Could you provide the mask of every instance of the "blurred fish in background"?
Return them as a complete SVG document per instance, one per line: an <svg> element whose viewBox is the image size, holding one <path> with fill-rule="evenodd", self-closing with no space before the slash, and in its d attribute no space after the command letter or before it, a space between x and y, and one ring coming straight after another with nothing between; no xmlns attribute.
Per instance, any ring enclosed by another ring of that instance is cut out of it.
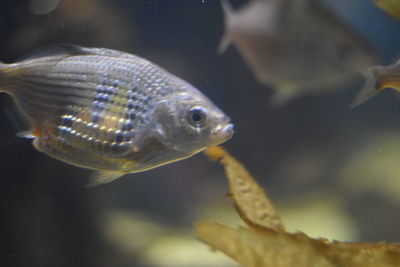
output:
<svg viewBox="0 0 400 267"><path fill-rule="evenodd" d="M355 78L355 71L372 65L376 60L375 52L368 41L347 25L320 2L309 0L253 0L238 10L234 10L227 0L221 0L222 5L225 16L225 32L218 49L221 54L231 43L236 47L259 81L264 84L273 87L275 91L270 102L275 106L284 104L291 99L303 95L318 94L340 89Z"/></svg>
<svg viewBox="0 0 400 267"><path fill-rule="evenodd" d="M400 19L400 1L396 0L374 0L374 2L378 7L382 9L389 15L394 18L399 19Z"/></svg>
<svg viewBox="0 0 400 267"><path fill-rule="evenodd" d="M392 65L386 66L379 66L371 67L365 72L366 80L365 84L356 97L351 105L354 107L363 103L374 96L381 91L387 88L391 88L400 91L400 60Z"/></svg>

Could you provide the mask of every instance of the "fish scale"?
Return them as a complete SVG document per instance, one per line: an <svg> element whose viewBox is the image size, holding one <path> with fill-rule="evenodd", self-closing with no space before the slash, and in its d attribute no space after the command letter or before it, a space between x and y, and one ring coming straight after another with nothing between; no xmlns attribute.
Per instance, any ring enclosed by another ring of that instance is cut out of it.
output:
<svg viewBox="0 0 400 267"><path fill-rule="evenodd" d="M74 86L78 89L84 87L86 90L80 90L81 94L85 93L86 95L77 96L74 101L70 98L71 102L76 102L80 105L89 107L80 111L78 116L71 115L69 110L75 110L73 105L67 106L65 113L60 116L62 122L64 118L70 118L71 125L64 125L57 122L51 127L53 132L55 126L57 127L57 131L62 138L55 139L59 142L67 144L75 149L80 148L80 152L87 150L88 154L92 150L96 152L100 151L107 155L111 154L116 157L127 152L132 143L123 141L130 138L130 134L126 132L122 133L120 130L126 121L118 119L124 117L128 119L132 122L133 116L140 115L145 112L143 97L140 97L143 92L138 92L139 94L135 101L129 107L127 102L132 100L125 97L130 86L118 79L111 79L107 77L101 77L89 71L98 69L100 57L95 56L81 60L79 56L76 59L57 64L53 71L47 77L51 79L61 89L67 84L71 86L71 81L74 81ZM110 65L103 61L100 65L101 70L108 70L114 68L113 72L122 77L133 72L128 70L129 62L124 62L117 64L112 61ZM100 86L109 88L113 87L119 94L120 95L106 94L103 92L98 92L99 87L98 80L101 80ZM161 76L156 76L154 72L147 70L150 74L144 76L144 80L149 81L155 76L159 80ZM82 69L86 69L86 73L70 73L78 69ZM147 84L147 93L153 93L154 89L148 86L151 82ZM82 103L82 97L85 97L87 103ZM134 88L138 89L138 86L131 86L130 89ZM117 138L121 134L126 138ZM54 142L52 145L58 147ZM125 110L121 108L127 106ZM45 66L46 62L41 63ZM143 63L141 67L146 66ZM89 84L86 82L93 81Z"/></svg>
<svg viewBox="0 0 400 267"><path fill-rule="evenodd" d="M80 89L81 95L76 97L74 102L76 102L83 106L89 106L82 102L82 96L89 102L91 102L91 108L81 110L78 116L71 115L68 110L74 110L74 105L67 106L65 114L62 114L60 121L64 118L70 118L71 125L63 125L57 126L58 130L62 137L59 141L64 142L76 148L78 147L90 150L94 148L96 142L102 144L99 150L105 152L107 151L118 152L118 149L111 150L112 145L119 146L122 140L119 143L116 137L120 127L118 118L121 117L123 112L120 106L125 106L125 99L124 94L126 86L118 80L107 81L103 76L101 86L110 88L110 86L116 87L114 91L118 91L120 95L104 94L103 92L94 94L94 89L98 90L97 82L87 83L87 76L94 80L98 79L97 75L89 72L82 75L70 73L67 71L82 68L82 63L76 60L68 64L59 64L52 73L48 77L61 89L72 80L77 89L86 86L84 91ZM94 130L93 125L87 126L93 123L93 114L99 112L107 113L107 115L102 114L102 122L100 126L96 124L96 128L100 130ZM84 60L83 62L91 64L85 66L89 70L96 66L91 63L98 63L97 59L93 60ZM58 72L59 68L63 72ZM54 99L58 97L53 95ZM51 95L46 96L51 98ZM59 123L55 122L56 126ZM89 91L86 89L93 89ZM82 93L86 94L84 97ZM104 140L100 142L97 140ZM123 146L127 147L125 143Z"/></svg>
<svg viewBox="0 0 400 267"><path fill-rule="evenodd" d="M233 132L233 127L229 122L229 118L206 97L191 85L152 63L140 57L119 51L101 48L87 48L71 45L58 45L49 50L35 55L23 61L11 64L0 64L0 90L11 94L21 110L27 116L32 129L29 133L19 134L23 136L35 137L33 143L36 149L70 164L99 171L91 184L107 183L127 173L139 172L185 158L189 157L211 145L219 144L229 139Z"/></svg>

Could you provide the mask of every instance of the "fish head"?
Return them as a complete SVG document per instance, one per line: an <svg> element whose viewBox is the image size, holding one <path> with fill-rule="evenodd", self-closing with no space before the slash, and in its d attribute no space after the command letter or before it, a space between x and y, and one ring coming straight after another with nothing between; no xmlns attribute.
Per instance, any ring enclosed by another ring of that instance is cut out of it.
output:
<svg viewBox="0 0 400 267"><path fill-rule="evenodd" d="M233 126L227 116L209 100L197 90L195 91L174 93L156 105L152 117L152 127L158 139L166 146L170 149L176 151L185 156L192 155L210 146L214 146L223 143L232 137L233 133Z"/></svg>

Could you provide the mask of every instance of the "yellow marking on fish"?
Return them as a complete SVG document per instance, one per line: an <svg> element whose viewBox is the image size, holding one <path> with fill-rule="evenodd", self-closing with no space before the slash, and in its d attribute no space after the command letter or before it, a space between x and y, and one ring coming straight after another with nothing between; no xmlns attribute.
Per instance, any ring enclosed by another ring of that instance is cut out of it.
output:
<svg viewBox="0 0 400 267"><path fill-rule="evenodd" d="M400 91L400 78L398 77L389 77L391 78L383 79L383 80L379 82L378 91L382 90L386 88L392 88Z"/></svg>

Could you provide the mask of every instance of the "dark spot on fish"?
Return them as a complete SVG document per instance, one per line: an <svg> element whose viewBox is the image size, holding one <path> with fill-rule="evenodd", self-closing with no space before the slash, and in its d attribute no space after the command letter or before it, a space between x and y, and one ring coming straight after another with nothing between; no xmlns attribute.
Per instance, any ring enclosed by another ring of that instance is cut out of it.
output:
<svg viewBox="0 0 400 267"><path fill-rule="evenodd" d="M142 102L138 102L135 107L137 111L138 110L143 112L144 108L145 110L145 106Z"/></svg>
<svg viewBox="0 0 400 267"><path fill-rule="evenodd" d="M104 91L104 86L102 85L98 85L96 88L96 92L99 93L103 93Z"/></svg>
<svg viewBox="0 0 400 267"><path fill-rule="evenodd" d="M115 92L115 88L113 87L107 87L105 91L105 93L109 95L113 95Z"/></svg>
<svg viewBox="0 0 400 267"><path fill-rule="evenodd" d="M124 131L123 134L123 140L124 142L128 142L131 141L131 132L127 131Z"/></svg>
<svg viewBox="0 0 400 267"><path fill-rule="evenodd" d="M127 107L129 110L134 109L135 105L135 104L132 100L128 100L127 103Z"/></svg>
<svg viewBox="0 0 400 267"><path fill-rule="evenodd" d="M95 112L94 111L91 115L91 122L94 123L98 123L100 121L100 117L99 113Z"/></svg>
<svg viewBox="0 0 400 267"><path fill-rule="evenodd" d="M105 109L105 103L102 103L98 101L94 101L92 104L93 109L101 111Z"/></svg>
<svg viewBox="0 0 400 267"><path fill-rule="evenodd" d="M146 104L150 101L150 97L146 96L145 95L142 99L143 103Z"/></svg>
<svg viewBox="0 0 400 267"><path fill-rule="evenodd" d="M114 80L113 87L115 88L119 86L120 83L117 79L115 82Z"/></svg>
<svg viewBox="0 0 400 267"><path fill-rule="evenodd" d="M121 143L112 143L110 148L112 153L120 153L127 152L131 147L131 143L127 142L123 142Z"/></svg>
<svg viewBox="0 0 400 267"><path fill-rule="evenodd" d="M115 140L117 143L121 143L124 139L124 135L121 131L117 131L115 134Z"/></svg>
<svg viewBox="0 0 400 267"><path fill-rule="evenodd" d="M60 136L65 136L69 134L70 133L70 129L65 127L59 127L58 130L59 128L59 132Z"/></svg>
<svg viewBox="0 0 400 267"><path fill-rule="evenodd" d="M125 122L124 122L122 126L122 130L127 131L131 131L133 128L133 123L129 120Z"/></svg>
<svg viewBox="0 0 400 267"><path fill-rule="evenodd" d="M68 127L71 127L73 123L72 116L64 116L62 119L61 125Z"/></svg>
<svg viewBox="0 0 400 267"><path fill-rule="evenodd" d="M134 110L130 110L126 112L126 118L129 119L134 120L136 118L136 114Z"/></svg>
<svg viewBox="0 0 400 267"><path fill-rule="evenodd" d="M132 88L131 90L127 92L127 96L128 98L133 100L137 100L137 93L133 91L132 92ZM134 88L136 88L135 86Z"/></svg>
<svg viewBox="0 0 400 267"><path fill-rule="evenodd" d="M96 101L103 102L109 102L110 99L108 95L106 94L98 94L95 98Z"/></svg>

